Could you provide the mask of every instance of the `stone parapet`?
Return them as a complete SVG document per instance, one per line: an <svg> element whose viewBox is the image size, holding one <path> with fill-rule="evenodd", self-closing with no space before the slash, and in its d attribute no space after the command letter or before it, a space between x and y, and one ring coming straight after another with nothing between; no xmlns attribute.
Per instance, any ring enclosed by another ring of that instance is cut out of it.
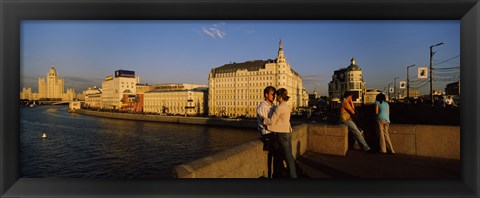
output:
<svg viewBox="0 0 480 198"><path fill-rule="evenodd" d="M320 153L336 155L345 156L348 149L348 128L345 124L336 125L312 124L309 124L308 129L308 151Z"/></svg>
<svg viewBox="0 0 480 198"><path fill-rule="evenodd" d="M263 143L259 140L254 140L207 157L196 160L192 162L180 165L174 167L173 173L175 178L252 178L267 177L268 171L267 152L263 150ZM308 126L304 124L302 125L294 126L292 134L292 154L296 157L303 155L307 150L307 132Z"/></svg>
<svg viewBox="0 0 480 198"><path fill-rule="evenodd" d="M413 125L391 124L389 131L393 146L396 152L399 153L422 156L451 159L460 159L460 126L449 126L427 125Z"/></svg>
<svg viewBox="0 0 480 198"><path fill-rule="evenodd" d="M263 150L263 143L259 140L254 140L246 143L204 158L199 159L189 163L175 166L174 171L174 177L179 178L258 178L267 175L268 171L267 158L267 152ZM393 145L397 153L451 159L460 159L460 126L454 126L407 125L397 124L391 124L389 130ZM344 156L348 149L348 129L346 125L301 124L293 127L292 138L292 153L297 159L307 151L328 154Z"/></svg>

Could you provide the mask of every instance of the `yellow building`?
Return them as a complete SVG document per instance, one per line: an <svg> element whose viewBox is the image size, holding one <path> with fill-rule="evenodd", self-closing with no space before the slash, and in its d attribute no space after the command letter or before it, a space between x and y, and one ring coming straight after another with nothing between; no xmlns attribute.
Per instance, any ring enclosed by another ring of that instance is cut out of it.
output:
<svg viewBox="0 0 480 198"><path fill-rule="evenodd" d="M53 64L52 64L50 69L48 73L47 74L46 78L41 78L41 76L38 80L38 88L39 98L42 99L54 99L58 100L62 99L62 95L64 94L64 79L60 78L60 77L57 73L55 68Z"/></svg>
<svg viewBox="0 0 480 198"><path fill-rule="evenodd" d="M292 112L296 112L298 107L304 105L302 99L303 91L302 80L299 74L292 69L290 65L286 60L282 46L282 42L280 39L278 54L276 60L259 60L249 61L242 63L236 63L228 64L212 69L209 75L209 83L208 112L209 116L224 116L237 117L241 116L252 117L256 117L256 108L260 102L264 100L263 91L266 86L273 86L278 89L281 88L286 88L290 97L291 97L287 104L292 108Z"/></svg>
<svg viewBox="0 0 480 198"><path fill-rule="evenodd" d="M157 90L144 93L144 98L143 111L146 113L150 113L174 115L185 115L196 116L205 114L206 106L206 90L195 89L191 90L173 90L175 91Z"/></svg>
<svg viewBox="0 0 480 198"><path fill-rule="evenodd" d="M153 86L146 84L137 84L136 87L136 94L142 94L146 92L152 91L153 90Z"/></svg>
<svg viewBox="0 0 480 198"><path fill-rule="evenodd" d="M33 98L33 94L31 88L24 88L23 88L21 93L20 91L20 99L23 100L32 100Z"/></svg>
<svg viewBox="0 0 480 198"><path fill-rule="evenodd" d="M377 89L367 89L365 93L364 102L364 104L371 104L375 103L377 95L381 93L384 93ZM386 98L387 102L388 100L388 94L385 94Z"/></svg>
<svg viewBox="0 0 480 198"><path fill-rule="evenodd" d="M57 73L55 68L53 64L52 64L50 69L45 78L39 77L38 80L38 93L32 92L31 88L23 88L20 94L20 99L31 100L54 100L73 101L77 96L74 89L67 89L67 92L64 92L64 79L60 78L60 77Z"/></svg>

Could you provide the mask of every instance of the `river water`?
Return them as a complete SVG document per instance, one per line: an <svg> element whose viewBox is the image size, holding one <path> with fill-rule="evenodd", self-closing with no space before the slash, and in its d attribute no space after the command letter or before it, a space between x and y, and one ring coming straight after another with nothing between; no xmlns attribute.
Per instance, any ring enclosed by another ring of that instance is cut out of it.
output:
<svg viewBox="0 0 480 198"><path fill-rule="evenodd" d="M20 111L20 151L21 177L34 178L110 178L115 179L138 178L171 178L174 165L183 164L258 138L256 129L208 126L139 121L121 120L96 117L67 112L67 106L37 106L32 108L22 107ZM46 132L48 138L42 138L42 131Z"/></svg>

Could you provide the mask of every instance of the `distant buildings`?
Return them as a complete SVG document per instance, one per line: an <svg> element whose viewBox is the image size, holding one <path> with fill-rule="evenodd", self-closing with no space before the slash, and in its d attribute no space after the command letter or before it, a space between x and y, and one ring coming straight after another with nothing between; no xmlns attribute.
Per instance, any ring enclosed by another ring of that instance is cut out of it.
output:
<svg viewBox="0 0 480 198"><path fill-rule="evenodd" d="M84 91L83 93L85 96L85 106L89 108L100 109L102 106L102 91L101 89L94 86L95 87L91 87Z"/></svg>
<svg viewBox="0 0 480 198"><path fill-rule="evenodd" d="M408 94L410 98L416 98L420 96L420 94L418 90L416 89L409 89L409 94ZM407 96L407 90L405 89L401 89L398 94L399 94L399 97L397 98L406 98Z"/></svg>
<svg viewBox="0 0 480 198"><path fill-rule="evenodd" d="M277 58L274 60L257 60L240 63L231 63L212 69L209 74L208 83L209 90L208 95L208 114L211 116L230 116L237 117L241 116L252 117L256 117L256 106L264 99L263 92L264 88L268 86L273 86L278 89L281 88L286 88L290 97L291 97L287 104L292 108L292 112L297 111L297 107L301 106L305 104L302 84L302 80L299 74L292 69L290 65L286 60L282 46L282 41L280 40Z"/></svg>
<svg viewBox="0 0 480 198"><path fill-rule="evenodd" d="M445 92L446 95L460 95L460 81L452 83L446 85Z"/></svg>
<svg viewBox="0 0 480 198"><path fill-rule="evenodd" d="M355 58L351 58L351 64L346 68L342 68L338 70L335 70L332 79L328 85L328 89L329 97L331 101L340 101L344 93L344 92L348 91L353 93L352 97L354 104L358 105L363 103L364 97L366 90L366 84L363 79L362 75L362 71L360 67L356 63Z"/></svg>
<svg viewBox="0 0 480 198"><path fill-rule="evenodd" d="M364 100L364 104L371 104L375 103L376 99L376 96L381 93L383 93L380 90L376 89L366 89ZM384 95L386 96L386 100L388 101L388 94Z"/></svg>
<svg viewBox="0 0 480 198"><path fill-rule="evenodd" d="M129 95L136 95L136 85L139 84L139 78L136 77L134 71L126 70L116 70L115 73L115 77L111 76L107 76L102 83L102 94L101 98L102 102L102 107L100 108L107 109L121 109L122 105L122 98L124 98L124 94Z"/></svg>
<svg viewBox="0 0 480 198"><path fill-rule="evenodd" d="M20 94L20 99L27 100L54 100L73 101L76 97L75 91L72 89L67 89L66 94L64 91L64 79L60 78L60 77L57 73L55 68L53 64L52 64L50 69L45 78L39 77L38 80L38 93L33 93L31 88L23 88Z"/></svg>

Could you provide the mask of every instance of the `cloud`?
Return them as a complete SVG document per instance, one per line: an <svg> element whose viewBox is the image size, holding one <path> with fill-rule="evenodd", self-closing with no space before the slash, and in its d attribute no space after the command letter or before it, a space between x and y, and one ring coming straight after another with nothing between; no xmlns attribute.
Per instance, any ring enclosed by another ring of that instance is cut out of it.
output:
<svg viewBox="0 0 480 198"><path fill-rule="evenodd" d="M257 32L254 30L249 30L245 32L248 34L253 34Z"/></svg>
<svg viewBox="0 0 480 198"><path fill-rule="evenodd" d="M226 33L218 28L216 27L220 26L218 24L214 24L213 27L204 27L202 28L202 32L206 34L212 38L216 39L217 38L224 38L226 34Z"/></svg>

